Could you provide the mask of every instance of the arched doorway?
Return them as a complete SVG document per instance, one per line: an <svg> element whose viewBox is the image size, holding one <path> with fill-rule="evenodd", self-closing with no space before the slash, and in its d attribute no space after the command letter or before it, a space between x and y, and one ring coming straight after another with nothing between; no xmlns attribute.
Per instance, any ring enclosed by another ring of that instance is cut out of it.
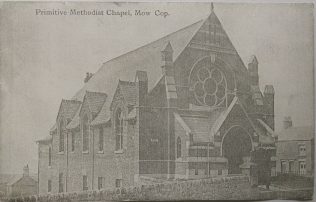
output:
<svg viewBox="0 0 316 202"><path fill-rule="evenodd" d="M252 142L251 138L247 132L242 128L238 126L236 126L229 129L229 130L224 136L224 138L222 142L222 155L226 158L228 159L228 174L240 174L241 172L240 168L238 167L244 162L243 159L245 157L250 157L250 153L252 149Z"/></svg>

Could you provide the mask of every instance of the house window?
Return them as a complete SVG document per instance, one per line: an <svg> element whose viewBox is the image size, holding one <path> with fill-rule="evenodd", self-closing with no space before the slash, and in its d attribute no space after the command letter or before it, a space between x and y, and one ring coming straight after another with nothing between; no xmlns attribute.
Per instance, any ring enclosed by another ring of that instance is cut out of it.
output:
<svg viewBox="0 0 316 202"><path fill-rule="evenodd" d="M294 161L289 161L289 171L290 173L294 173Z"/></svg>
<svg viewBox="0 0 316 202"><path fill-rule="evenodd" d="M48 166L51 166L51 163L52 151L51 147L49 147L48 154Z"/></svg>
<svg viewBox="0 0 316 202"><path fill-rule="evenodd" d="M103 177L98 177L98 188L99 190L103 188Z"/></svg>
<svg viewBox="0 0 316 202"><path fill-rule="evenodd" d="M195 168L195 175L198 175L198 170L199 169Z"/></svg>
<svg viewBox="0 0 316 202"><path fill-rule="evenodd" d="M115 116L115 125L116 141L116 151L124 149L123 148L123 113L121 109L119 107L116 111Z"/></svg>
<svg viewBox="0 0 316 202"><path fill-rule="evenodd" d="M75 132L72 132L71 135L71 151L75 151Z"/></svg>
<svg viewBox="0 0 316 202"><path fill-rule="evenodd" d="M89 122L88 117L86 114L83 119L82 125L83 141L83 151L88 151L89 149Z"/></svg>
<svg viewBox="0 0 316 202"><path fill-rule="evenodd" d="M301 175L305 175L306 173L306 162L305 161L301 161L300 163L299 161L299 174Z"/></svg>
<svg viewBox="0 0 316 202"><path fill-rule="evenodd" d="M122 187L122 179L117 179L116 178L115 183L116 188Z"/></svg>
<svg viewBox="0 0 316 202"><path fill-rule="evenodd" d="M64 122L65 121L61 120L59 126L59 152L63 152L64 150Z"/></svg>
<svg viewBox="0 0 316 202"><path fill-rule="evenodd" d="M281 161L281 173L286 173L286 161Z"/></svg>
<svg viewBox="0 0 316 202"><path fill-rule="evenodd" d="M59 173L59 193L60 193L64 191L63 188L63 173Z"/></svg>
<svg viewBox="0 0 316 202"><path fill-rule="evenodd" d="M301 144L303 145L299 145L299 155L302 156L306 156L306 148L305 144Z"/></svg>
<svg viewBox="0 0 316 202"><path fill-rule="evenodd" d="M104 141L103 127L100 127L99 130L99 151L103 151Z"/></svg>
<svg viewBox="0 0 316 202"><path fill-rule="evenodd" d="M181 156L181 139L179 136L177 139L177 158L180 158Z"/></svg>
<svg viewBox="0 0 316 202"><path fill-rule="evenodd" d="M196 175L200 174L198 172L198 168L196 164L195 169L195 175Z"/></svg>
<svg viewBox="0 0 316 202"><path fill-rule="evenodd" d="M219 169L218 171L218 175L222 175L222 169Z"/></svg>
<svg viewBox="0 0 316 202"><path fill-rule="evenodd" d="M50 180L48 180L48 192L51 192L52 188L52 181Z"/></svg>
<svg viewBox="0 0 316 202"><path fill-rule="evenodd" d="M87 175L83 175L83 191L88 190L88 179Z"/></svg>

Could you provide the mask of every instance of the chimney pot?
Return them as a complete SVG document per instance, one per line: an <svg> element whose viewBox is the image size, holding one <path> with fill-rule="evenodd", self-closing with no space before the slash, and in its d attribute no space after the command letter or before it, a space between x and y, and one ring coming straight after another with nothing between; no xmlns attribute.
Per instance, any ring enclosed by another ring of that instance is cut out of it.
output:
<svg viewBox="0 0 316 202"><path fill-rule="evenodd" d="M84 80L84 83L87 83L93 75L93 73L86 72L86 76Z"/></svg>
<svg viewBox="0 0 316 202"><path fill-rule="evenodd" d="M29 176L29 170L28 163L23 169L23 176Z"/></svg>

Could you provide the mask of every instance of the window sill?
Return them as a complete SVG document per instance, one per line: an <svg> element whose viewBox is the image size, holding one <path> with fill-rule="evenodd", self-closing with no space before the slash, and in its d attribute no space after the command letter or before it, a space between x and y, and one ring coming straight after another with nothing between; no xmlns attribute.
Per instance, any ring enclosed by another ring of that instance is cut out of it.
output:
<svg viewBox="0 0 316 202"><path fill-rule="evenodd" d="M60 151L56 154L63 155L64 153L64 151Z"/></svg>
<svg viewBox="0 0 316 202"><path fill-rule="evenodd" d="M48 167L48 169L51 169L52 168L50 164Z"/></svg>
<svg viewBox="0 0 316 202"><path fill-rule="evenodd" d="M104 151L98 151L97 154L104 154Z"/></svg>
<svg viewBox="0 0 316 202"><path fill-rule="evenodd" d="M82 151L83 154L88 154L90 152L88 151Z"/></svg>
<svg viewBox="0 0 316 202"><path fill-rule="evenodd" d="M119 150L114 151L115 154L120 154L124 153L123 149Z"/></svg>
<svg viewBox="0 0 316 202"><path fill-rule="evenodd" d="M68 152L72 154L76 152L74 151L70 151L71 152Z"/></svg>

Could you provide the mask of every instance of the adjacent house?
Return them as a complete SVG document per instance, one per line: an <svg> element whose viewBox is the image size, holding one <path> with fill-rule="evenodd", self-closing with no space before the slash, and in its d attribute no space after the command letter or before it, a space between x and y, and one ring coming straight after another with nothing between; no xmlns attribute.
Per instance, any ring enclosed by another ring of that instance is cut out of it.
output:
<svg viewBox="0 0 316 202"><path fill-rule="evenodd" d="M278 133L277 150L277 163L276 167L278 173L289 173L298 175L302 175L313 176L314 172L314 127L310 126L298 126L296 127L292 125L292 121L291 117L285 117L284 122L284 129Z"/></svg>
<svg viewBox="0 0 316 202"><path fill-rule="evenodd" d="M23 174L19 175L8 175L10 174L0 176L0 191L2 196L14 197L15 196L23 196L36 195L38 192L37 179L37 175L30 175L29 172L29 168L27 164L23 169Z"/></svg>
<svg viewBox="0 0 316 202"><path fill-rule="evenodd" d="M258 148L275 149L274 140L274 89L272 85L266 85L263 92L259 89L258 59L253 55L245 66L215 13L213 8L208 17L104 63L95 74L88 73L84 81L85 85L70 99L63 99L58 110L56 120L47 138L39 141L39 193L52 193L102 189L140 184L144 178L170 180L203 178L241 173L241 165L250 159L251 152Z"/></svg>

